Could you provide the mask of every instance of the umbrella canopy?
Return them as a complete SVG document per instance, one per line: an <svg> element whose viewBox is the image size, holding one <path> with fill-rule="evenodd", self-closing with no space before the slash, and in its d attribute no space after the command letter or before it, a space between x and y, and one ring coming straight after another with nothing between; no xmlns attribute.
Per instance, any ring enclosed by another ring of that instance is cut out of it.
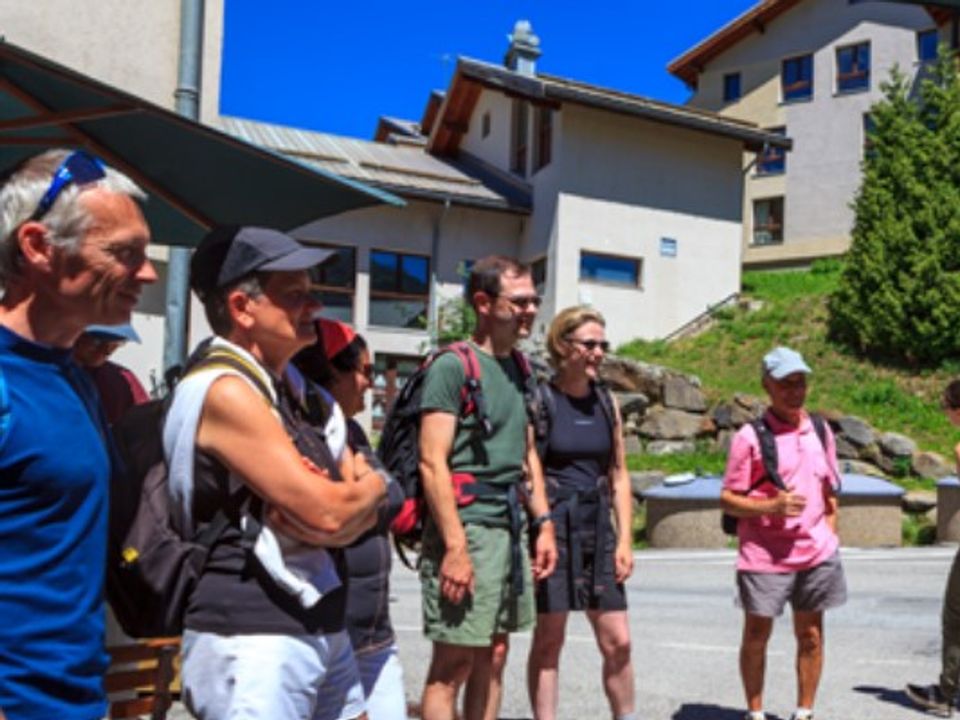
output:
<svg viewBox="0 0 960 720"><path fill-rule="evenodd" d="M151 196L144 209L157 243L193 246L210 226L221 223L269 226L288 230L325 216L380 203L404 205L399 198L361 183L306 166L251 145L7 43L0 41L0 169L50 147L84 147L131 177Z"/></svg>

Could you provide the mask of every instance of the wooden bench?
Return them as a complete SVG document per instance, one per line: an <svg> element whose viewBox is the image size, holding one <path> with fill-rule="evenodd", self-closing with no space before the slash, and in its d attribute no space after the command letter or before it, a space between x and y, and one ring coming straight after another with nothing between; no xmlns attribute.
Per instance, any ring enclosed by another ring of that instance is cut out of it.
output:
<svg viewBox="0 0 960 720"><path fill-rule="evenodd" d="M109 715L110 719L137 718L147 714L151 720L164 720L173 701L171 686L175 676L175 660L180 651L180 638L158 638L143 640L130 644L106 648L111 656L111 665L105 677L105 689L108 694L123 693L123 697L111 701Z"/></svg>

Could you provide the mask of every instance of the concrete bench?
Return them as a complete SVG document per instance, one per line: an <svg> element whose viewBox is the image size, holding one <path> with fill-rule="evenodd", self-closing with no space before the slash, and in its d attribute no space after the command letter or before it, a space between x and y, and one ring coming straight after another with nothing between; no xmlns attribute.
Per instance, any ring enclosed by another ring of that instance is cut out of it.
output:
<svg viewBox="0 0 960 720"><path fill-rule="evenodd" d="M679 484L662 483L645 490L647 538L653 548L713 548L730 546L733 540L721 530L719 501L722 479L718 476L704 476ZM902 488L881 478L847 473L842 476L839 523L842 545L857 547L899 546L901 542L901 498L904 492ZM960 484L958 484L958 509L960 509ZM960 517L957 521L960 531Z"/></svg>
<svg viewBox="0 0 960 720"><path fill-rule="evenodd" d="M937 538L938 542L960 542L960 480L955 476L948 476L938 481L936 491Z"/></svg>

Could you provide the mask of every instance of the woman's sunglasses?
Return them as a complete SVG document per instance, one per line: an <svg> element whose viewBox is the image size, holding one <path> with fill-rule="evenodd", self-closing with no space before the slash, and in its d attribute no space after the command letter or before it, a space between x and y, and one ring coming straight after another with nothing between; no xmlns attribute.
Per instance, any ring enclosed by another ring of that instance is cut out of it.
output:
<svg viewBox="0 0 960 720"><path fill-rule="evenodd" d="M568 341L579 345L588 351L592 351L599 348L605 353L609 351L610 343L606 340L599 340L589 339L583 340L575 338L567 338Z"/></svg>

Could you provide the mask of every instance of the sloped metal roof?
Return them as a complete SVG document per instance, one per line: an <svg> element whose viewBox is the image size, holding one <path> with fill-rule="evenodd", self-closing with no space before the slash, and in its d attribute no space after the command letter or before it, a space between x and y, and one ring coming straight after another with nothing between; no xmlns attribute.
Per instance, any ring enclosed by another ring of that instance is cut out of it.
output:
<svg viewBox="0 0 960 720"><path fill-rule="evenodd" d="M515 212L529 212L530 199L521 195L498 192L482 179L468 173L453 163L433 156L420 147L380 143L285 126L232 117L220 117L220 126L227 133L248 142L344 177L362 181L402 196L436 200L449 200L454 203Z"/></svg>

